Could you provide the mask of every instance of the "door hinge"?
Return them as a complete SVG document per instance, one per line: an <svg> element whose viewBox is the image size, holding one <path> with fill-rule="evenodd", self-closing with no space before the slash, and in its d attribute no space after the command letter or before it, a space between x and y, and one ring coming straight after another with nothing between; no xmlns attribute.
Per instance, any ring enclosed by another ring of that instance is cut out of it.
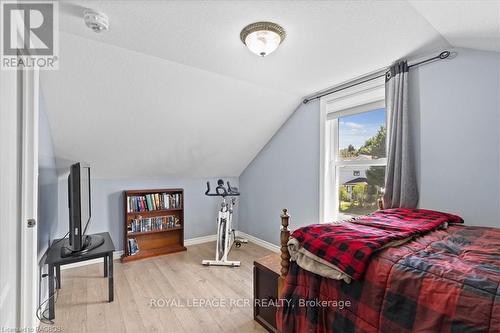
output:
<svg viewBox="0 0 500 333"><path fill-rule="evenodd" d="M36 226L36 220L32 218L27 220L27 224L28 228L32 228Z"/></svg>

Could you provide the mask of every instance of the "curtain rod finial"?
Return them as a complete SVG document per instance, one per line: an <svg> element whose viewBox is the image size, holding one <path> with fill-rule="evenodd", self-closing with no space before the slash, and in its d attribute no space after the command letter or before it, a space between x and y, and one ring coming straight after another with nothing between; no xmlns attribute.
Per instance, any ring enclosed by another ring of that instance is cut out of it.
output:
<svg viewBox="0 0 500 333"><path fill-rule="evenodd" d="M449 57L451 53L450 51L444 51L440 53L439 56L440 59L445 59Z"/></svg>

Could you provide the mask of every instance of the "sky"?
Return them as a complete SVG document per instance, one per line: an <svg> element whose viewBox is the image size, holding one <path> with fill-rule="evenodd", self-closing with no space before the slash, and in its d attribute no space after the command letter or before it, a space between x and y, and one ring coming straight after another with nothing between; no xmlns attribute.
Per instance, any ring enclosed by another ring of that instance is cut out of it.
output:
<svg viewBox="0 0 500 333"><path fill-rule="evenodd" d="M386 115L385 108L374 110L349 116L341 117L339 119L339 148L342 149L347 148L351 144L357 149L364 145L365 141L376 134L381 126L386 124Z"/></svg>

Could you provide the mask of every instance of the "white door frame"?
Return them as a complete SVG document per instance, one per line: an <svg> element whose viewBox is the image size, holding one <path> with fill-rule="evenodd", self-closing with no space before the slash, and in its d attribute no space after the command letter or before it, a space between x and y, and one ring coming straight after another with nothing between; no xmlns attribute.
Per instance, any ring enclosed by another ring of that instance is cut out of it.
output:
<svg viewBox="0 0 500 333"><path fill-rule="evenodd" d="M20 284L20 263L21 259L20 246L20 140L20 106L19 95L20 89L19 76L16 71L6 71L0 70L0 223L2 227L0 237L0 326L7 328L14 328L19 327L19 316L20 302L19 298Z"/></svg>
<svg viewBox="0 0 500 333"><path fill-rule="evenodd" d="M39 112L38 108L39 96L39 71L35 69L21 70L22 90L21 100L22 104L21 129L21 231L21 255L20 298L20 328L36 328L38 324L36 317L38 286L37 279L38 264L37 259L37 227L36 223L38 206L38 130Z"/></svg>

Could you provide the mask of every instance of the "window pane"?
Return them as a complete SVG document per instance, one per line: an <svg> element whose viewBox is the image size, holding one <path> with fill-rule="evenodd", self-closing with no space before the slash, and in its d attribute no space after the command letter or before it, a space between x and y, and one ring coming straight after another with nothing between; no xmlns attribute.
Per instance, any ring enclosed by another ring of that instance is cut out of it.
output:
<svg viewBox="0 0 500 333"><path fill-rule="evenodd" d="M353 115L338 118L339 124L339 160L370 160L386 157L386 112L384 108L374 110Z"/></svg>
<svg viewBox="0 0 500 333"><path fill-rule="evenodd" d="M344 166L337 168L337 172L339 181L339 219L345 219L356 216L368 214L378 209L377 202L382 192L384 186L385 172L386 166Z"/></svg>

